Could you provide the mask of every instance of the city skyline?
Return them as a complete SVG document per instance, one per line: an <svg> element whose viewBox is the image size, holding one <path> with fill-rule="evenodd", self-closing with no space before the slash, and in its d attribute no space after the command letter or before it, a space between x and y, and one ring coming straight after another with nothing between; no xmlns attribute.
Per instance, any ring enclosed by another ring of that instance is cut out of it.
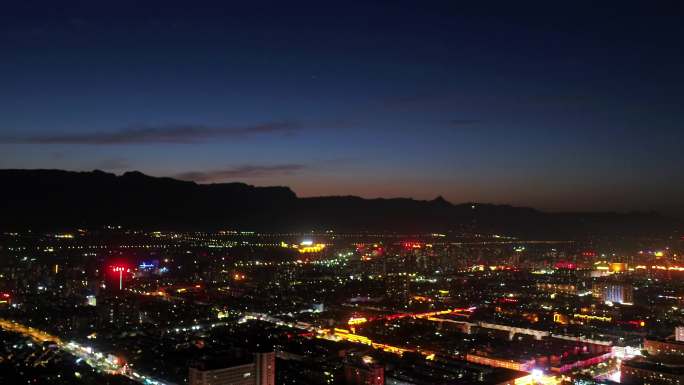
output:
<svg viewBox="0 0 684 385"><path fill-rule="evenodd" d="M347 2L339 5L307 3L295 8L276 3L230 4L213 3L189 8L179 1L162 3L72 4L46 6L40 2L8 5L0 18L0 41L6 54L0 66L0 168L53 168L84 171L98 169L119 174L131 170L205 183L238 181L260 186L287 185L300 196L343 195L429 199L441 196L454 203L473 201L531 207L549 211L616 211L649 210L682 217L682 167L682 54L679 46L681 5L675 3L603 5L498 5L496 11L483 6L436 2L427 7L408 2Z"/></svg>

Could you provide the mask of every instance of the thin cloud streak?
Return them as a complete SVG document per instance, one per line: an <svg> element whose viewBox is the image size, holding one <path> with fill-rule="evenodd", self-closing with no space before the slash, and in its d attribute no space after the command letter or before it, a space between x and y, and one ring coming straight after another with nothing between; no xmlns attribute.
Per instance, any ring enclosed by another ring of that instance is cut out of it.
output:
<svg viewBox="0 0 684 385"><path fill-rule="evenodd" d="M103 145L142 144L162 143L181 144L190 144L215 139L225 138L232 139L244 139L252 136L273 134L290 135L301 129L300 125L291 122L281 121L241 127L211 127L200 125L183 125L147 126L128 128L113 132L101 132L53 135L49 134L28 137L12 138L0 138L0 142L4 143L27 144L70 144Z"/></svg>
<svg viewBox="0 0 684 385"><path fill-rule="evenodd" d="M279 164L277 165L242 165L219 170L201 171L193 171L176 174L174 177L178 179L199 182L209 182L222 181L231 179L248 178L255 178L286 175L290 175L306 168L306 166L301 164Z"/></svg>

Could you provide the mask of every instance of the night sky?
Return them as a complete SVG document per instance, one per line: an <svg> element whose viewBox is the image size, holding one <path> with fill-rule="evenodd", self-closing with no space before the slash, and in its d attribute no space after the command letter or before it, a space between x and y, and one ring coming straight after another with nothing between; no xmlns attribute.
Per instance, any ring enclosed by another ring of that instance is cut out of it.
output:
<svg viewBox="0 0 684 385"><path fill-rule="evenodd" d="M476 201L530 206L548 210L653 210L684 215L684 15L682 1L604 2L561 2L503 2L411 1L264 2L254 1L87 1L79 2L11 0L0 3L0 168L56 168L72 170L140 171L157 176L171 176L203 183L237 181L258 185L289 185L299 196L346 195L432 199L440 195L453 202Z"/></svg>

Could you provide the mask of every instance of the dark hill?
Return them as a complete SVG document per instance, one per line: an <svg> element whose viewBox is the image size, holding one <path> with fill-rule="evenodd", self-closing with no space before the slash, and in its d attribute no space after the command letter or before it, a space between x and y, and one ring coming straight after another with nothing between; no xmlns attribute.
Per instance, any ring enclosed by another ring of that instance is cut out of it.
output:
<svg viewBox="0 0 684 385"><path fill-rule="evenodd" d="M110 224L148 228L181 229L247 229L268 231L281 230L315 230L359 231L363 230L425 232L450 230L505 233L524 236L559 237L605 234L644 235L669 233L682 224L654 213L573 213L553 214L512 206L469 203L454 205L440 197L431 201L407 199L366 199L350 196L299 198L288 187L256 187L241 183L199 184L167 178L151 177L138 172L128 172L120 176L99 171L87 172L72 172L56 170L0 170L0 226L7 229L31 228L44 229L79 226L89 227Z"/></svg>

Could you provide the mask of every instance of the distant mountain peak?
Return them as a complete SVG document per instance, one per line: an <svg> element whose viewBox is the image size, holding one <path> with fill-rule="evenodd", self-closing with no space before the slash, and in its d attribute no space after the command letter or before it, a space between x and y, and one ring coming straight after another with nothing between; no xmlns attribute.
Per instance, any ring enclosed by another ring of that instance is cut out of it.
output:
<svg viewBox="0 0 684 385"><path fill-rule="evenodd" d="M122 174L121 177L130 178L147 178L154 179L154 177L152 177L141 172L136 170L130 170L132 171L127 171Z"/></svg>
<svg viewBox="0 0 684 385"><path fill-rule="evenodd" d="M442 196L440 195L433 200L431 202L435 204L447 206L451 206L453 205Z"/></svg>
<svg viewBox="0 0 684 385"><path fill-rule="evenodd" d="M367 199L351 196L300 198L288 187L257 187L239 182L231 183L201 184L164 177L149 176L139 171L129 171L120 176L97 170L90 172L74 172L59 170L0 170L0 227L10 229L54 229L74 227L91 227L115 224L136 228L206 230L226 228L266 231L291 231L318 229L333 229L337 231L389 231L404 232L463 231L539 237L594 236L605 234L663 234L683 227L680 222L652 213L629 214L609 213L546 213L530 208L477 203L477 210L472 210L475 203L454 205L441 196L429 201L406 198L384 199Z"/></svg>

